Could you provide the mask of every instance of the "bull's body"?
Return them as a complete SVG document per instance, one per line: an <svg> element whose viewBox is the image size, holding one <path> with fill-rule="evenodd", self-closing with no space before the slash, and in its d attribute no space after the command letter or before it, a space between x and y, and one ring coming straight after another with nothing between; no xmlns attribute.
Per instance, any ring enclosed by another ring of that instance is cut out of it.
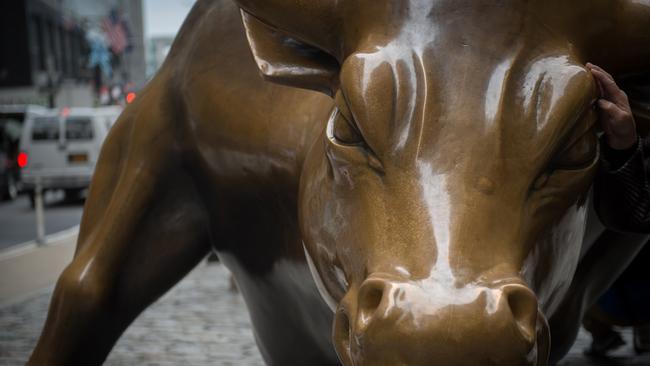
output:
<svg viewBox="0 0 650 366"><path fill-rule="evenodd" d="M334 102L323 94L270 84L261 78L251 54L238 8L231 1L201 1L196 5L178 37L166 63L134 104L128 107L107 138L86 205L75 259L60 278L44 333L29 364L90 364L102 362L123 330L147 306L186 274L214 247L234 275L250 311L258 344L267 363L277 365L339 364L331 339L333 314L319 292L305 257L298 210L299 193L306 155L322 133ZM565 254L541 251L528 257L542 271L562 262L565 277L529 284L540 300L539 307L550 323L553 343L551 360L558 360L571 346L586 306L594 301L634 257L645 237L607 233L595 244L603 229L593 225L581 246L577 242L570 257L557 258ZM585 226L583 222L561 222L556 225ZM548 342L548 337L540 336L539 342Z"/></svg>

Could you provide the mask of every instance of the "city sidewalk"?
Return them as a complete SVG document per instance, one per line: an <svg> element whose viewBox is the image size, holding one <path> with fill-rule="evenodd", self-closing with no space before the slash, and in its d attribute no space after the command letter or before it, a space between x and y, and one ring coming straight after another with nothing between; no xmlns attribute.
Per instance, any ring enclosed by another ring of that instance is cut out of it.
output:
<svg viewBox="0 0 650 366"><path fill-rule="evenodd" d="M106 365L171 366L202 366L213 365L262 366L263 362L255 345L245 305L239 294L229 291L229 273L219 264L204 265L200 266L177 286L140 316L122 337L107 360ZM0 309L0 365L6 366L23 365L34 346L44 321L51 292L50 288L42 291L29 300ZM582 333L576 345L560 366L583 366L608 365L631 366L650 365L650 355L632 360L628 358L632 353L631 347L627 347L616 353L618 359L600 363L589 360L582 356L582 349L588 345L588 338ZM630 337L629 332L625 334L629 343Z"/></svg>
<svg viewBox="0 0 650 366"><path fill-rule="evenodd" d="M46 237L46 244L40 245L33 241L14 246L8 249L0 250L0 307L33 297L34 293L51 286L55 282L59 275L72 259L76 244L79 226L71 228Z"/></svg>

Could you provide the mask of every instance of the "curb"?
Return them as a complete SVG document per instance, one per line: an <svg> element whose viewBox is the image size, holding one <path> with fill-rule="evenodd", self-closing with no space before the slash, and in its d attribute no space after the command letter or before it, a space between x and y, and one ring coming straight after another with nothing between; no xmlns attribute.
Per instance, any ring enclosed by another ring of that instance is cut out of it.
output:
<svg viewBox="0 0 650 366"><path fill-rule="evenodd" d="M51 234L45 237L45 244L39 244L34 240L28 241L17 245L13 245L6 249L0 251L0 262L23 255L27 254L34 250L60 244L68 238L77 235L79 230L79 225L70 228L56 233Z"/></svg>
<svg viewBox="0 0 650 366"><path fill-rule="evenodd" d="M48 244L39 245L34 241L21 244L0 252L0 307L4 307L24 300L43 290L52 286L56 281L63 270L69 263L74 255L79 227L78 226L50 235L46 239Z"/></svg>

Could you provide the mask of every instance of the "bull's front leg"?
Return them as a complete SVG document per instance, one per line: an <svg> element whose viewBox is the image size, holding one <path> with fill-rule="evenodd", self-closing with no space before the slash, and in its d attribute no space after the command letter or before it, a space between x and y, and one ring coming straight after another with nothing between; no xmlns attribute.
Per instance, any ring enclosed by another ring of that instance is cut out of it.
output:
<svg viewBox="0 0 650 366"><path fill-rule="evenodd" d="M195 188L183 163L184 157L178 142L178 126L182 119L171 105L164 78L165 72L161 72L145 91L136 103L125 111L111 132L103 149L90 190L80 231L75 258L59 278L51 302L46 324L28 365L98 365L102 363L121 334L140 312L165 292L201 261L210 248L204 211Z"/></svg>

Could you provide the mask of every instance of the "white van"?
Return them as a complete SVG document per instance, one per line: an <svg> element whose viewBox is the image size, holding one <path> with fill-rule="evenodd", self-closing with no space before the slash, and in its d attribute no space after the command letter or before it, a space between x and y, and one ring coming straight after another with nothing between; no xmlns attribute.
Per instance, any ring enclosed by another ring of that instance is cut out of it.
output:
<svg viewBox="0 0 650 366"><path fill-rule="evenodd" d="M25 122L20 142L20 150L21 158L24 163L22 171L23 190L29 193L33 200L34 191L38 179L43 190L64 189L66 196L75 196L89 186L103 142L109 130L122 111L122 107L104 107L100 108L64 108L60 110L51 110L46 115L28 116Z"/></svg>
<svg viewBox="0 0 650 366"><path fill-rule="evenodd" d="M19 143L25 120L30 116L36 116L48 113L48 109L40 106L32 105L0 105L0 198L14 199L22 187L20 171L19 148Z"/></svg>

